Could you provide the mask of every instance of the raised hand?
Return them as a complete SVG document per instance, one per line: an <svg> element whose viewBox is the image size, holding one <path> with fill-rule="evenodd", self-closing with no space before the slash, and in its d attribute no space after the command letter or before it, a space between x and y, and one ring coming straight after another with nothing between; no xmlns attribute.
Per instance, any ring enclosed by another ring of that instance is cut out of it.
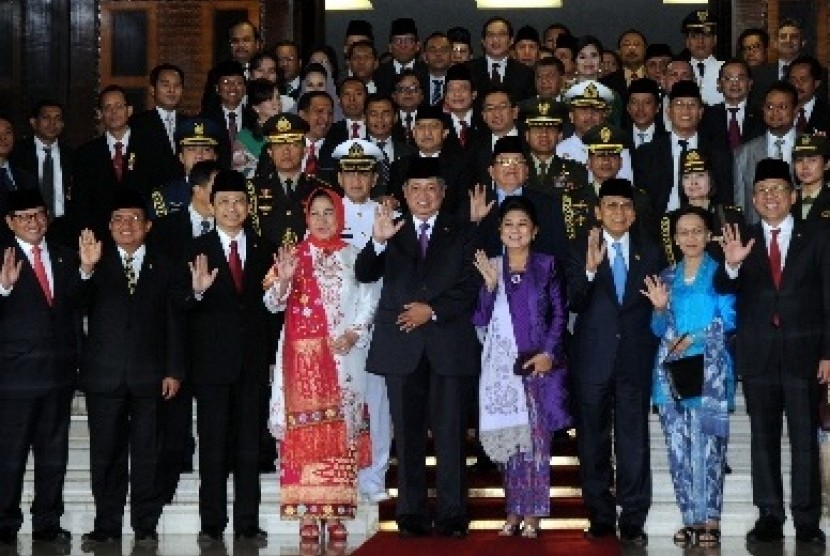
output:
<svg viewBox="0 0 830 556"><path fill-rule="evenodd" d="M736 268L743 262L750 252L755 240L754 238L750 239L745 246L742 242L739 224L731 224L726 223L723 227L723 232L722 237L718 240L724 252L726 263L732 268Z"/></svg>
<svg viewBox="0 0 830 556"><path fill-rule="evenodd" d="M2 267L0 267L0 285L6 290L10 290L19 278L22 266L22 260L16 262L15 252L14 247L8 247L3 254L3 258Z"/></svg>
<svg viewBox="0 0 830 556"><path fill-rule="evenodd" d="M486 190L484 186L480 184L476 184L472 190L468 192L470 201L470 221L477 223L487 216L495 204L495 200L488 203L486 201Z"/></svg>
<svg viewBox="0 0 830 556"><path fill-rule="evenodd" d="M605 243L602 239L600 228L594 228L589 232L586 259L586 271L593 273L595 273L605 257L606 247Z"/></svg>
<svg viewBox="0 0 830 556"><path fill-rule="evenodd" d="M484 279L486 288L491 292L496 289L498 282L499 271L493 263L488 258L486 254L483 250L480 249L476 251L473 263L475 267L480 273Z"/></svg>
<svg viewBox="0 0 830 556"><path fill-rule="evenodd" d="M192 287L193 291L200 294L203 293L212 286L218 273L218 267L208 271L208 262L206 254L201 254L196 257L194 261L188 263L190 269L192 281Z"/></svg>
<svg viewBox="0 0 830 556"><path fill-rule="evenodd" d="M372 230L373 238L376 242L383 244L390 238L396 234L403 226L405 222L404 220L395 223L393 218L394 216L394 210L391 203L382 203L377 206Z"/></svg>
<svg viewBox="0 0 830 556"><path fill-rule="evenodd" d="M666 310L668 303L669 296L667 287L658 276L646 276L644 282L646 289L640 292L651 301L655 309L659 312Z"/></svg>
<svg viewBox="0 0 830 556"><path fill-rule="evenodd" d="M80 265L82 270L85 274L89 274L93 271L95 266L100 260L102 252L102 243L97 240L93 232L89 229L83 229L79 237L79 249Z"/></svg>

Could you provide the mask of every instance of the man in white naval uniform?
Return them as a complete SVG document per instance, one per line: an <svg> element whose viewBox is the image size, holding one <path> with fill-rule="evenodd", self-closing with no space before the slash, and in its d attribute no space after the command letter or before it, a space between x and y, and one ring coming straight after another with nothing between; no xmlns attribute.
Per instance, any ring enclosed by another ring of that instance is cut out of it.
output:
<svg viewBox="0 0 830 556"><path fill-rule="evenodd" d="M368 197L378 178L377 166L383 158L383 153L375 143L361 139L353 139L342 143L335 148L332 156L338 160L338 182L344 192L343 204L345 221L342 238L360 251L372 237L372 228L378 203ZM372 449L372 464L358 472L358 493L368 501L377 503L390 498L385 488L385 478L388 468L391 443L391 415L384 376L366 373L366 398L370 421L370 433ZM382 279L372 285L380 291Z"/></svg>
<svg viewBox="0 0 830 556"><path fill-rule="evenodd" d="M611 105L614 99L612 90L599 82L591 80L586 80L571 86L564 94L565 101L568 105L570 110L570 118L574 128L574 135L560 142L556 148L556 155L565 159L573 160L587 166L588 156L588 150L581 137L590 129L598 125L608 123L608 118L611 112ZM629 149L625 148L621 154L622 164L617 177L633 181L633 173ZM593 180L589 170L589 180Z"/></svg>
<svg viewBox="0 0 830 556"><path fill-rule="evenodd" d="M696 82L700 89L703 103L711 106L724 101L723 94L719 91L718 84L719 71L723 62L716 59L713 54L717 43L717 21L707 9L700 9L692 12L685 17L682 23L682 31L685 36L685 45L690 53L690 62Z"/></svg>

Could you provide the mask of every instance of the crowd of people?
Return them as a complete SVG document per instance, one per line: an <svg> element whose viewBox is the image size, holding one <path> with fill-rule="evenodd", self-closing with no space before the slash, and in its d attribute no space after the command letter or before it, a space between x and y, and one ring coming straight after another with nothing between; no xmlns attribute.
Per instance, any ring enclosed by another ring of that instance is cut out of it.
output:
<svg viewBox="0 0 830 556"><path fill-rule="evenodd" d="M783 19L774 38L759 28L740 33L734 59L715 59L718 21L706 10L694 10L680 23L685 49L677 53L633 28L620 33L615 49L558 23L516 30L502 15L488 19L476 40L461 26L422 39L412 18L390 21L386 53L366 20L351 21L343 44L346 72L329 44L304 53L287 39L266 48L252 23L239 21L227 32L233 58L216 64L207 77L199 116L184 116L179 109L186 81L179 66L162 62L149 75L154 108L135 114L122 86L104 85L97 98L102 134L73 150L62 138L64 105L44 98L30 113L31 136L13 128L11 115L0 115L0 247L0 545L14 546L23 521L21 491L29 450L34 458L33 542L68 543L73 535L61 526L71 404L76 388L85 395L90 441L90 477L96 517L82 541L92 546L121 539L128 490L136 543L156 544L158 522L198 449L200 543L220 542L230 521L238 542L266 543L259 519L261 472L277 467L281 518L298 520L302 545L345 542L358 504L384 502L392 439L397 466L396 522L399 535L465 537L469 524L465 438L475 424L479 465L496 465L503 475L506 519L499 535L537 538L550 508L550 456L555 432L575 429L589 540L613 536L642 547L652 495L648 421L656 406L683 528L672 537L677 546L718 547L731 414L740 378L750 420L752 492L759 519L745 537L752 543L780 541L785 517L780 439L785 415L792 457L791 513L798 541L823 546L818 448L819 402L830 376L830 250L824 230L830 217L827 70L805 51L801 24ZM434 516L429 512L426 462L430 437L436 458ZM233 475L233 506L229 517L227 479Z"/></svg>

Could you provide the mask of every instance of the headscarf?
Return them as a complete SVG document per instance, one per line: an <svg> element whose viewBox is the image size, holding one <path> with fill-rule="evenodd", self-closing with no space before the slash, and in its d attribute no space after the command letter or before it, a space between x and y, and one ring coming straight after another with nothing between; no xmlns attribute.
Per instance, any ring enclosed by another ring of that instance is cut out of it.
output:
<svg viewBox="0 0 830 556"><path fill-rule="evenodd" d="M305 207L305 215L306 225L309 230L306 240L314 246L329 252L340 250L348 244L341 238L344 227L344 209L341 197L335 192L325 188L321 187L314 190L308 197ZM331 237L327 239L316 238L311 232L310 217L311 206L314 199L325 194L330 200L334 207L336 221L335 230Z"/></svg>

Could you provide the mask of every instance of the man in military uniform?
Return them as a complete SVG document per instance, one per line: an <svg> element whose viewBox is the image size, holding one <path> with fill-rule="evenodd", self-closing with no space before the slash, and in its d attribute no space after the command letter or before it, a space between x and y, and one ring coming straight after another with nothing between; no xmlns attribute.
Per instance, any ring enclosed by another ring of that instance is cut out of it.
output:
<svg viewBox="0 0 830 556"><path fill-rule="evenodd" d="M529 149L525 155L529 171L526 183L527 187L560 197L562 192L578 188L588 183L588 175L584 166L572 160L567 160L556 155L555 150L562 136L562 126L568 115L568 108L563 104L552 100L540 99L528 106L524 115L525 130L524 135Z"/></svg>
<svg viewBox="0 0 830 556"><path fill-rule="evenodd" d="M723 102L723 95L720 91L718 85L719 70L723 62L716 59L713 55L717 44L717 19L707 10L694 10L683 19L682 26L682 31L685 36L685 45L690 54L690 61L694 74L694 78L700 88L703 102L708 105L712 105Z"/></svg>
<svg viewBox="0 0 830 556"><path fill-rule="evenodd" d="M353 139L342 143L333 151L333 158L338 160L338 182L344 193L343 201L345 222L341 238L361 251L372 238L372 230L378 203L370 199L369 195L378 177L378 165L383 159L383 153L375 143L361 139ZM384 376L366 373L366 399L369 416L372 451L371 465L358 472L358 492L367 502L376 503L389 499L385 486L390 454L392 431L388 396ZM382 280L372 284L379 295Z"/></svg>
<svg viewBox="0 0 830 556"><path fill-rule="evenodd" d="M621 155L626 145L626 136L624 130L609 124L602 124L589 129L583 137L588 153L587 165L590 176L590 183L576 189L566 191L563 195L562 204L566 233L570 240L587 233L592 228L597 226L595 216L600 186L609 179L619 177L622 161ZM651 232L654 228L652 212L648 197L643 191L634 187L634 203L637 220L640 228Z"/></svg>
<svg viewBox="0 0 830 556"><path fill-rule="evenodd" d="M308 129L308 124L300 117L293 114L284 113L273 117L265 123L263 131L266 143L266 148L273 164L267 175L257 175L253 180L248 182L248 191L253 203L251 215L251 223L255 231L271 242L277 245L289 245L298 243L305 235L306 230L303 203L311 192L320 187L334 187L301 171L304 151L304 136Z"/></svg>
<svg viewBox="0 0 830 556"><path fill-rule="evenodd" d="M175 180L169 183L162 188L154 190L151 194L152 207L149 213L153 219L179 212L188 208L190 202L193 187L189 182L189 177L194 165L201 160L217 160L217 151L219 128L212 120L204 118L193 118L185 121L177 128L175 137L178 157L185 170L184 178Z"/></svg>
<svg viewBox="0 0 830 556"><path fill-rule="evenodd" d="M557 145L556 154L563 158L586 164L588 157L588 150L583 138L586 132L593 127L608 122L614 97L611 89L600 83L592 80L587 80L578 83L569 88L565 93L565 100L570 110L570 120L574 128L574 134ZM633 182L633 175L630 152L627 148L621 153L622 165L619 177Z"/></svg>

